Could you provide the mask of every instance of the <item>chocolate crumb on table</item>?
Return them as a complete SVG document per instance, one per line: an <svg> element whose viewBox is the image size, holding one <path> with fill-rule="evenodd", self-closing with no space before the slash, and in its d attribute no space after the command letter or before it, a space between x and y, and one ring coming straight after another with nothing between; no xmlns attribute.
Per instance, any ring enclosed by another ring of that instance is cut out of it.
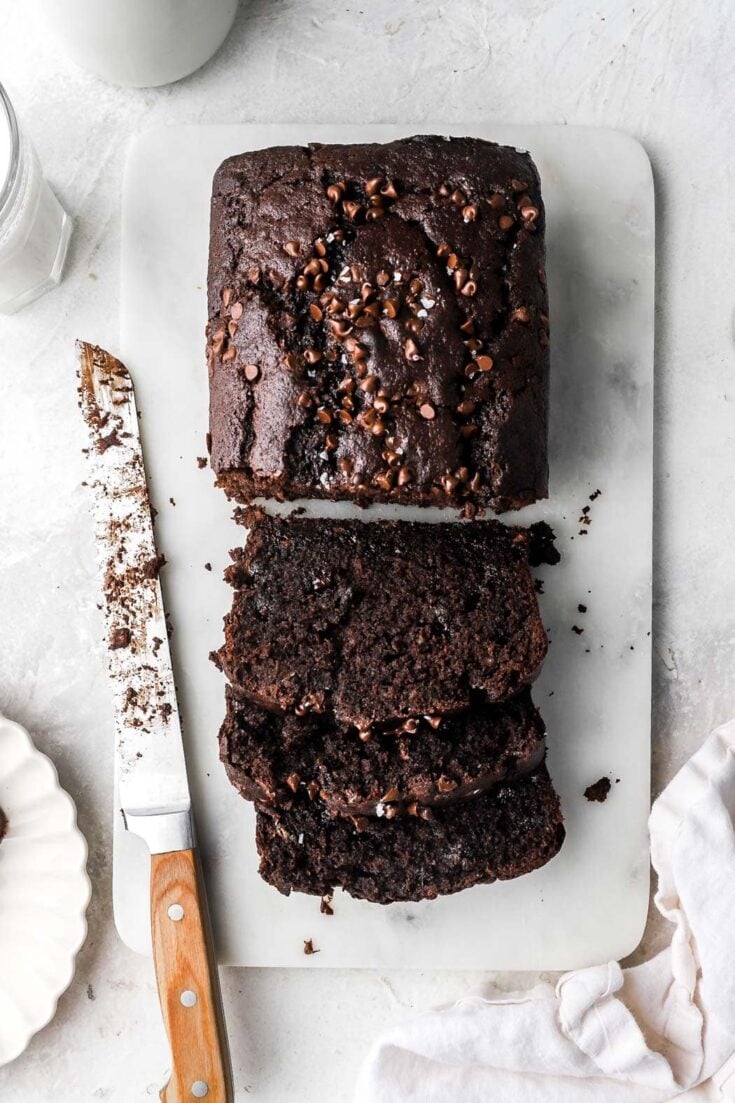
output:
<svg viewBox="0 0 735 1103"><path fill-rule="evenodd" d="M324 894L320 901L320 912L328 916L334 916L333 900L333 896L330 894Z"/></svg>
<svg viewBox="0 0 735 1103"><path fill-rule="evenodd" d="M204 564L205 571L206 570L211 573L212 569L212 565L209 561Z"/></svg>
<svg viewBox="0 0 735 1103"><path fill-rule="evenodd" d="M576 625L572 625L572 630L575 634L580 635L584 634L584 630L583 628Z"/></svg>
<svg viewBox="0 0 735 1103"><path fill-rule="evenodd" d="M314 947L312 939L304 940L304 954L308 956L316 954L320 951Z"/></svg>
<svg viewBox="0 0 735 1103"><path fill-rule="evenodd" d="M257 496L456 506L464 510L517 508L547 496L549 327L544 258L544 210L537 171L529 154L473 138L414 137L381 145L331 145L268 149L228 158L216 172L213 185L208 290L207 360L210 379L210 456L217 482L231 497L247 504Z"/></svg>
<svg viewBox="0 0 735 1103"><path fill-rule="evenodd" d="M603 776L585 789L584 794L587 801L604 803L611 790L611 782L609 777Z"/></svg>
<svg viewBox="0 0 735 1103"><path fill-rule="evenodd" d="M203 469L207 467L208 462L208 458L205 456L198 456L197 459L197 465L199 469Z"/></svg>
<svg viewBox="0 0 735 1103"><path fill-rule="evenodd" d="M7 817L0 807L0 842L2 841L7 833L8 825L8 821Z"/></svg>

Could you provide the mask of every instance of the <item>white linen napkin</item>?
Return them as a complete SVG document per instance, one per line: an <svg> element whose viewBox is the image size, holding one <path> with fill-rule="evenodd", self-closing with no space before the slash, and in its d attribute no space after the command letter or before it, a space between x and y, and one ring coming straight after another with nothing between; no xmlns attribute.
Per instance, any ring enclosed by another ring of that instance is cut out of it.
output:
<svg viewBox="0 0 735 1103"><path fill-rule="evenodd" d="M654 804L649 821L653 870L659 875L655 906L673 925L671 945L645 964L624 970L615 962L564 974L555 986L542 983L528 993L462 1000L451 1009L429 1013L392 1028L375 1044L359 1074L356 1103L541 1103L657 1103L675 1098L682 1101L735 1100L735 783L735 719L714 731L696 754L683 767Z"/></svg>

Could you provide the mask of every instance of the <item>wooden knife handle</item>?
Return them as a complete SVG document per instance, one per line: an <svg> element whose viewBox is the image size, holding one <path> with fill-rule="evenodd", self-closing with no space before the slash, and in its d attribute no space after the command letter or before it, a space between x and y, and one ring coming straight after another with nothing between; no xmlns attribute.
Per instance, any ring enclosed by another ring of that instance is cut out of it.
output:
<svg viewBox="0 0 735 1103"><path fill-rule="evenodd" d="M206 1099L207 1103L233 1103L230 1063L216 964L214 960L205 895L196 849L151 855L151 910L153 957L162 1012L172 1055L172 1073L169 1081L159 1094L163 1103L190 1103L197 1099Z"/></svg>

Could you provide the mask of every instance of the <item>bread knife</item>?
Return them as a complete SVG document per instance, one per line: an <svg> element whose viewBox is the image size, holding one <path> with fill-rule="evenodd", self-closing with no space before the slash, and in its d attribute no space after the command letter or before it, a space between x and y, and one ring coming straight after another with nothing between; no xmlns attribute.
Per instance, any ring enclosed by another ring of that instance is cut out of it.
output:
<svg viewBox="0 0 735 1103"><path fill-rule="evenodd" d="M160 1096L163 1103L182 1103L206 1097L207 1103L231 1103L233 1096L229 1052L201 869L197 854L189 788L159 577L160 558L156 552L132 380L125 366L99 347L77 342L80 405L90 434L89 460L95 534L99 550L108 651L108 667L114 695L115 737L120 805L126 829L143 838L151 853L150 885L152 950L161 1008L171 1050L172 1073Z"/></svg>

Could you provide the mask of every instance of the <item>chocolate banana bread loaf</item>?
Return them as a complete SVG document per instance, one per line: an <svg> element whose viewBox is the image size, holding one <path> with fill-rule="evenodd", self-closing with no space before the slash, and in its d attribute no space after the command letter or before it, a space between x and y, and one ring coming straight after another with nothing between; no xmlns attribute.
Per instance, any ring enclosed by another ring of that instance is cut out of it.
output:
<svg viewBox="0 0 735 1103"><path fill-rule="evenodd" d="M259 805L256 832L261 876L284 894L297 891L323 896L340 886L353 896L381 903L435 898L477 884L518 877L544 865L559 852L565 834L558 798L543 764L536 772L516 784L501 787L478 799L435 810L431 820L408 816L391 820L367 818L354 825L348 818L332 819L323 807L300 794L288 809Z"/></svg>
<svg viewBox="0 0 735 1103"><path fill-rule="evenodd" d="M330 145L266 149L229 158L218 168L213 184L208 285L211 466L228 495L246 504L256 496L324 498L492 508L497 511L520 507L547 495L548 313L544 269L544 212L537 170L529 154L473 138L412 137L382 145Z"/></svg>
<svg viewBox="0 0 735 1103"><path fill-rule="evenodd" d="M287 807L297 795L320 801L331 815L386 817L422 814L425 808L435 809L477 798L494 787L533 772L543 761L545 728L527 690L506 705L480 705L455 716L411 719L398 728L363 741L355 728L346 729L328 716L308 712L304 717L270 713L227 688L227 714L220 733L220 754L231 782L248 799Z"/></svg>
<svg viewBox="0 0 735 1103"><path fill-rule="evenodd" d="M430 524L271 517L253 508L239 515L250 530L245 548L235 551L228 576L236 591L231 612L225 618L225 644L214 657L238 693L268 709L299 714L332 712L339 723L367 732L408 718L461 712L477 701L498 702L511 698L535 679L548 647L527 558L528 532L495 521Z"/></svg>

